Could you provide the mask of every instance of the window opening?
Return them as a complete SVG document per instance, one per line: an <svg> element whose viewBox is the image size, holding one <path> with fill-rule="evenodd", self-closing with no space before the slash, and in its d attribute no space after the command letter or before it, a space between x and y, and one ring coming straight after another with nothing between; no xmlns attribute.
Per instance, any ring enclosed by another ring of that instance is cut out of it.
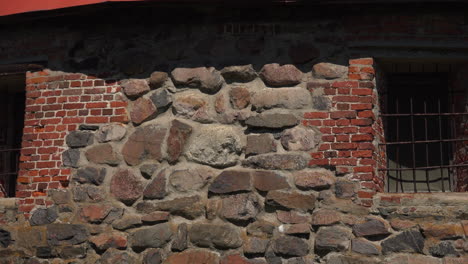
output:
<svg viewBox="0 0 468 264"><path fill-rule="evenodd" d="M388 73L386 79L386 101L381 114L385 129L385 142L379 145L386 150L387 160L387 167L379 170L386 171L386 187L388 192L444 192L453 190L453 178L454 170L459 167L468 167L468 163L454 164L455 144L468 140L468 138L457 138L456 131L457 120L461 117L468 117L466 111L457 112L453 99L456 93L466 93L452 89L449 84L449 72L413 73L408 71L403 73Z"/></svg>
<svg viewBox="0 0 468 264"><path fill-rule="evenodd" d="M0 157L0 196L11 197L15 197L16 183L19 168L19 160L23 130L25 107L25 93L24 89L25 85L24 73L22 74L5 75L0 75Z"/></svg>

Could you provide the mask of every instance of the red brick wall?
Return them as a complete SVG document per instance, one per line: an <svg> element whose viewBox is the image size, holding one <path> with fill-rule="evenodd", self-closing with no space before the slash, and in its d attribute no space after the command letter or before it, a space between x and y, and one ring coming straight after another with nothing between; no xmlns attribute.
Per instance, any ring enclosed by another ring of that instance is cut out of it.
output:
<svg viewBox="0 0 468 264"><path fill-rule="evenodd" d="M16 197L20 198L19 211L27 213L36 205L47 205L52 202L46 200L48 190L53 189L64 188L68 186L71 169L62 167L62 153L65 149L64 138L68 132L77 130L80 124L100 124L112 122L127 122L126 102L123 101L119 93L120 88L116 82L107 82L98 78L78 73L65 73L46 70L40 72L26 73L26 102L24 131L20 161L20 167Z"/></svg>
<svg viewBox="0 0 468 264"><path fill-rule="evenodd" d="M371 58L353 59L349 61L348 73L348 81L310 82L307 87L311 90L324 87L324 92L332 101L332 110L324 112L311 112L304 115L304 125L318 126L323 135L323 142L319 147L319 151L310 154L312 158L310 165L335 167L337 174L342 175L351 174L353 179L360 181L362 190L357 193L361 204L368 206L372 205L371 199L375 192L383 190L383 179L377 177L376 158L379 154L374 143L375 134L383 134L379 126L375 126L375 116L373 111L377 106L378 102L374 78L375 73L373 65L375 61Z"/></svg>

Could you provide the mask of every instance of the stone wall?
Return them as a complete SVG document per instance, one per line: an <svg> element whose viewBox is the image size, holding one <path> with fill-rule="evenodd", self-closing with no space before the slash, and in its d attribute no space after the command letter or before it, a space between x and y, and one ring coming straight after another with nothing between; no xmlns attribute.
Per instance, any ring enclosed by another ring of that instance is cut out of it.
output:
<svg viewBox="0 0 468 264"><path fill-rule="evenodd" d="M91 77L80 75L79 86L60 88L61 83L68 83L62 73L50 71L30 75L29 87L62 92L58 96L74 91L80 93L70 111L74 122L55 138L47 137L54 131L37 133L31 141L62 140L63 151L54 164L71 175L57 176L58 187L47 185L25 214L17 214L15 210L23 211L29 200L3 200L0 259L1 263L333 263L463 263L467 261L466 223L467 200L465 195L375 195L384 181L377 177L375 127L374 122L378 105L374 79L373 59L352 59L347 66L325 63L317 63L306 74L292 65L267 64L258 72L250 65L224 67L219 71L213 68L177 68L170 72L154 72L148 78L123 80L99 91L113 94L110 102L101 102L107 94L95 93L97 102L81 102L88 91L97 91L98 87L84 88ZM122 107L112 110L129 116L111 120L103 113L111 107ZM81 115L86 103L96 107L102 116ZM24 174L40 172L40 160L35 167L23 167ZM41 178L32 174L25 186ZM31 84L40 77L48 84ZM23 159L37 155L23 153ZM29 89L28 98L38 89ZM54 104L44 104L41 110Z"/></svg>
<svg viewBox="0 0 468 264"><path fill-rule="evenodd" d="M271 9L274 18L256 11L240 10L245 19L235 23L227 9L175 9L180 18L174 22L174 9L106 10L106 16L85 14L63 19L10 24L0 45L2 63L47 61L48 70L26 74L26 117L17 198L0 199L0 263L190 263L223 264L246 263L300 264L321 263L422 263L455 264L467 262L468 202L465 193L433 194L383 194L385 173L377 170L385 166L385 151L376 147L384 138L379 110L384 88L379 86L383 77L375 59L369 58L407 57L413 46L426 46L415 58L466 57L464 46L468 32L464 16L452 11L445 15L423 14L416 16L378 11L319 9L313 17L308 10ZM464 145L460 144L460 162L464 160ZM108 17L120 18L109 24Z"/></svg>

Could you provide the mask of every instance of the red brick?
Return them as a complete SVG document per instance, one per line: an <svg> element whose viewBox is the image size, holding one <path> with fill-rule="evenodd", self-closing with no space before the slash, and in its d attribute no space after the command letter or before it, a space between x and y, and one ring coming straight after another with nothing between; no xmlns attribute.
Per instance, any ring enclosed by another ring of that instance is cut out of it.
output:
<svg viewBox="0 0 468 264"><path fill-rule="evenodd" d="M373 105L368 103L366 104L351 104L351 109L354 110L369 110L373 108Z"/></svg>
<svg viewBox="0 0 468 264"><path fill-rule="evenodd" d="M352 125L361 126L368 126L372 124L373 123L372 119L352 119L351 122Z"/></svg>
<svg viewBox="0 0 468 264"><path fill-rule="evenodd" d="M357 117L356 116L356 112L354 111L338 111L330 113L330 118L335 119L345 118L349 119Z"/></svg>
<svg viewBox="0 0 468 264"><path fill-rule="evenodd" d="M371 158L372 156L372 151L370 150L360 150L358 151L353 151L352 154L353 157L366 158Z"/></svg>
<svg viewBox="0 0 468 264"><path fill-rule="evenodd" d="M340 158L347 157L351 157L351 151L346 150L342 151L344 150L340 151L338 151L338 157L342 157Z"/></svg>
<svg viewBox="0 0 468 264"><path fill-rule="evenodd" d="M372 95L373 91L373 89L363 88L354 88L353 90L352 88L351 94L354 95Z"/></svg>
<svg viewBox="0 0 468 264"><path fill-rule="evenodd" d="M373 82L360 82L359 84L359 88L374 88L375 86Z"/></svg>
<svg viewBox="0 0 468 264"><path fill-rule="evenodd" d="M98 117L92 116L94 117L87 117L86 119L86 123L108 123L109 121L109 117Z"/></svg>
<svg viewBox="0 0 468 264"><path fill-rule="evenodd" d="M307 112L309 113L304 113L304 118L309 119L321 119L328 118L328 113L324 112Z"/></svg>
<svg viewBox="0 0 468 264"><path fill-rule="evenodd" d="M112 101L114 102L110 102L110 106L113 107L127 107L127 102L119 101Z"/></svg>
<svg viewBox="0 0 468 264"><path fill-rule="evenodd" d="M350 104L342 103L340 103L336 105L336 108L339 110L349 110L350 108Z"/></svg>
<svg viewBox="0 0 468 264"><path fill-rule="evenodd" d="M358 197L361 198L369 198L367 199L373 198L373 197L376 193L376 192L360 191L358 191Z"/></svg>
<svg viewBox="0 0 468 264"><path fill-rule="evenodd" d="M333 133L338 134L346 134L357 133L358 129L355 127L334 127L332 130Z"/></svg>
<svg viewBox="0 0 468 264"><path fill-rule="evenodd" d="M336 135L336 141L339 142L349 142L350 136L348 135Z"/></svg>
<svg viewBox="0 0 468 264"><path fill-rule="evenodd" d="M335 136L333 135L323 135L322 137L322 141L325 142L334 142L335 140Z"/></svg>
<svg viewBox="0 0 468 264"><path fill-rule="evenodd" d="M361 159L359 162L360 165L375 165L376 163L377 162L373 159L369 159L371 158L367 159ZM370 157L372 157L371 155Z"/></svg>
<svg viewBox="0 0 468 264"><path fill-rule="evenodd" d="M351 123L349 119L338 119L340 120L336 120L336 125L339 126L349 126Z"/></svg>
<svg viewBox="0 0 468 264"><path fill-rule="evenodd" d="M343 95L351 94L350 93L351 89L349 88L338 88L338 94Z"/></svg>
<svg viewBox="0 0 468 264"><path fill-rule="evenodd" d="M65 109L80 109L84 108L85 104L83 103L66 103L68 104L64 104L63 107Z"/></svg>
<svg viewBox="0 0 468 264"><path fill-rule="evenodd" d="M333 165L344 165L353 166L357 165L357 159L351 158L333 158L330 160L330 164Z"/></svg>
<svg viewBox="0 0 468 264"><path fill-rule="evenodd" d="M327 143L326 144L322 144L319 146L319 150L321 151L328 150L331 148L331 145Z"/></svg>
<svg viewBox="0 0 468 264"><path fill-rule="evenodd" d="M375 169L371 166L361 166L359 167L354 167L353 170L355 172L371 172Z"/></svg>
<svg viewBox="0 0 468 264"><path fill-rule="evenodd" d="M373 65L374 62L372 58L362 58L360 59L350 59L349 62L350 65Z"/></svg>
<svg viewBox="0 0 468 264"><path fill-rule="evenodd" d="M332 87L337 88L357 88L358 86L358 82L356 81L337 81L332 84Z"/></svg>
<svg viewBox="0 0 468 264"><path fill-rule="evenodd" d="M353 149L357 149L357 144L355 143L334 143L331 145L332 149L339 150Z"/></svg>
<svg viewBox="0 0 468 264"><path fill-rule="evenodd" d="M336 95L337 92L336 89L332 88L328 88L324 89L324 94L327 95Z"/></svg>
<svg viewBox="0 0 468 264"><path fill-rule="evenodd" d="M373 140L373 136L369 134L360 134L356 135L352 135L351 140L351 141L356 142L367 141L371 141Z"/></svg>
<svg viewBox="0 0 468 264"><path fill-rule="evenodd" d="M366 111L362 111L358 112L358 117L363 118L370 118L375 119L375 115L374 115L373 111L369 110L364 110Z"/></svg>

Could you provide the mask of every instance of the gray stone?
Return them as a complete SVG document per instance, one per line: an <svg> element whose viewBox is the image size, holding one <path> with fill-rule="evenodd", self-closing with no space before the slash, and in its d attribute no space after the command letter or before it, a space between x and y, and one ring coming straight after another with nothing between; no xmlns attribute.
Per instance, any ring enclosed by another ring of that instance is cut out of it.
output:
<svg viewBox="0 0 468 264"><path fill-rule="evenodd" d="M163 111L169 107L172 103L172 94L166 89L159 89L155 91L150 95L150 98L153 103L156 107L157 108L162 110L160 111Z"/></svg>
<svg viewBox="0 0 468 264"><path fill-rule="evenodd" d="M275 63L273 64L268 64L263 67L260 73L260 76L268 86L290 86L299 84L301 81L304 74L293 65L289 64L281 66Z"/></svg>
<svg viewBox="0 0 468 264"><path fill-rule="evenodd" d="M256 73L251 64L247 65L237 66L230 66L226 67L221 70L221 73L225 80L229 82L249 82L253 80L257 77L257 73Z"/></svg>
<svg viewBox="0 0 468 264"><path fill-rule="evenodd" d="M270 205L279 207L283 208L292 209L298 210L303 212L312 211L315 207L315 203L316 199L313 194L303 194L295 192L273 191L269 191L266 197L266 203Z"/></svg>
<svg viewBox="0 0 468 264"><path fill-rule="evenodd" d="M183 252L173 254L164 260L163 264L193 264L197 263L204 264L219 264L219 254L215 252L206 250L195 249L191 249Z"/></svg>
<svg viewBox="0 0 468 264"><path fill-rule="evenodd" d="M136 176L128 169L121 169L112 177L110 185L110 193L119 200L124 203L130 205L134 203L143 193L143 186L141 180Z"/></svg>
<svg viewBox="0 0 468 264"><path fill-rule="evenodd" d="M161 161L163 156L162 151L162 146L167 130L166 128L163 128L157 125L150 125L146 126L137 128L135 132L130 136L128 140L124 145L122 149L122 154L125 160L128 164L133 166L139 164L146 159L149 159Z"/></svg>
<svg viewBox="0 0 468 264"><path fill-rule="evenodd" d="M311 225L308 223L300 223L298 224L294 224L284 225L280 226L280 232L281 232L288 235L305 236L307 236L310 234L311 230Z"/></svg>
<svg viewBox="0 0 468 264"><path fill-rule="evenodd" d="M264 254L268 246L270 240L268 239L253 237L249 237L248 239L244 241L243 248L243 250L244 254L251 255L259 255Z"/></svg>
<svg viewBox="0 0 468 264"><path fill-rule="evenodd" d="M134 257L132 257L129 253L113 248L109 248L95 264L137 264L137 263Z"/></svg>
<svg viewBox="0 0 468 264"><path fill-rule="evenodd" d="M213 247L221 249L238 248L242 245L243 242L240 235L240 230L230 225L226 224L193 224L189 232L190 241L195 245L201 247Z"/></svg>
<svg viewBox="0 0 468 264"><path fill-rule="evenodd" d="M138 230L131 233L129 237L129 243L134 251L140 252L147 248L158 248L162 247L169 242L173 235L170 226L166 223L161 223L163 224L158 224L148 228L143 228Z"/></svg>
<svg viewBox="0 0 468 264"><path fill-rule="evenodd" d="M281 142L283 146L286 150L293 151L307 151L312 149L316 147L321 141L322 136L320 132L312 127L307 127L298 126L284 131L281 138Z"/></svg>
<svg viewBox="0 0 468 264"><path fill-rule="evenodd" d="M357 188L356 184L352 182L343 180L342 180L335 182L335 193L338 198L349 198L354 196L356 192L356 188Z"/></svg>
<svg viewBox="0 0 468 264"><path fill-rule="evenodd" d="M358 253L366 255L378 255L380 254L380 250L377 246L370 242L366 240L362 239L353 239L351 245L352 251Z"/></svg>
<svg viewBox="0 0 468 264"><path fill-rule="evenodd" d="M160 211L156 211L146 215L141 218L142 222L146 224L151 224L163 222L167 222L168 221L170 216L169 212Z"/></svg>
<svg viewBox="0 0 468 264"><path fill-rule="evenodd" d="M453 256L456 257L460 256L460 255L456 250L454 247L452 242L450 241L441 241L441 242L434 246L429 248L429 251L432 256L439 257Z"/></svg>
<svg viewBox="0 0 468 264"><path fill-rule="evenodd" d="M136 227L140 226L142 223L141 217L137 215L129 215L125 214L124 216L117 220L112 223L113 228L117 229L118 230L125 230Z"/></svg>
<svg viewBox="0 0 468 264"><path fill-rule="evenodd" d="M344 251L348 249L351 237L351 233L347 230L341 227L333 226L335 227L321 227L316 235L315 244L316 251L323 253L327 253L331 251Z"/></svg>
<svg viewBox="0 0 468 264"><path fill-rule="evenodd" d="M140 166L140 171L143 177L144 177L147 179L151 179L151 178L156 171L159 167L159 164L142 164L144 165Z"/></svg>
<svg viewBox="0 0 468 264"><path fill-rule="evenodd" d="M259 198L255 194L251 193L244 194L239 194L226 197L222 199L222 205L220 211L220 215L224 218L228 220L233 222L242 221L248 221L256 218L257 214L261 211L262 207L261 207Z"/></svg>
<svg viewBox="0 0 468 264"><path fill-rule="evenodd" d="M378 264L382 263L381 259L365 257L357 255L343 255L335 253L331 253L326 256L327 262L325 263L330 264ZM393 264L401 264L403 263L397 262L390 262Z"/></svg>
<svg viewBox="0 0 468 264"><path fill-rule="evenodd" d="M329 63L324 62L316 64L315 64L312 69L313 74L315 78L322 79L334 79L338 78L347 77L348 69L348 68L349 67L340 65Z"/></svg>
<svg viewBox="0 0 468 264"><path fill-rule="evenodd" d="M331 171L324 169L316 169L312 170L306 170L295 172L292 175L293 178L297 187L304 190L310 190L308 189L319 190L326 189L331 187L335 182L335 177Z"/></svg>
<svg viewBox="0 0 468 264"><path fill-rule="evenodd" d="M172 200L158 202L154 202L144 201L137 204L136 207L137 211L144 213L150 213L154 211L167 211L174 215L178 215L188 219L193 219L202 215L205 213L205 208L204 204L199 196L192 196L188 197L177 198Z"/></svg>
<svg viewBox="0 0 468 264"><path fill-rule="evenodd" d="M216 194L223 194L236 192L243 191L251 191L251 176L250 172L246 171L222 171L219 175L213 182L209 187L209 191Z"/></svg>
<svg viewBox="0 0 468 264"><path fill-rule="evenodd" d="M175 84L181 86L185 86L193 88L197 88L201 91L205 93L212 94L216 93L223 85L224 81L220 73L212 67L208 68L204 67L197 68L178 68L174 69L171 73L172 78Z"/></svg>
<svg viewBox="0 0 468 264"><path fill-rule="evenodd" d="M202 126L193 136L186 155L188 159L199 163L222 168L232 166L236 164L239 158L239 156L245 144L245 140L240 130L231 126L221 125L211 125L207 126ZM205 135L211 135L208 137Z"/></svg>
<svg viewBox="0 0 468 264"><path fill-rule="evenodd" d="M290 187L287 181L286 177L282 176L280 173L272 171L256 171L252 173L253 175L253 180L254 186L257 190L262 191L267 191L278 190L288 188Z"/></svg>
<svg viewBox="0 0 468 264"><path fill-rule="evenodd" d="M210 110L208 98L204 95L199 92L191 91L185 91L187 92L177 93L175 96L173 104L173 110L174 114L202 123L212 123L213 119L210 115Z"/></svg>
<svg viewBox="0 0 468 264"><path fill-rule="evenodd" d="M67 246L59 250L58 255L63 259L83 258L86 256L86 248L82 246Z"/></svg>
<svg viewBox="0 0 468 264"><path fill-rule="evenodd" d="M94 136L92 132L84 131L71 131L66 137L66 143L69 147L73 148L77 148L89 146L89 145L93 144L94 138Z"/></svg>
<svg viewBox="0 0 468 264"><path fill-rule="evenodd" d="M421 233L417 230L408 230L401 233L391 237L385 240L381 243L383 253L386 254L393 252L423 253L424 244L424 238Z"/></svg>
<svg viewBox="0 0 468 264"><path fill-rule="evenodd" d="M88 149L85 153L86 158L91 162L98 164L105 164L109 165L114 166L118 165L120 163L121 159L110 143L106 143L102 144L96 145Z"/></svg>
<svg viewBox="0 0 468 264"><path fill-rule="evenodd" d="M99 129L99 127L100 126L96 125L80 124L78 128L80 130L86 130L95 131Z"/></svg>
<svg viewBox="0 0 468 264"><path fill-rule="evenodd" d="M229 93L231 105L232 105L234 109L242 109L246 108L249 104L251 98L249 90L245 87L241 86L237 87L233 87L230 91Z"/></svg>
<svg viewBox="0 0 468 264"><path fill-rule="evenodd" d="M92 167L84 167L78 169L73 179L78 182L81 183L89 183L97 185L101 185L103 182L105 178L106 174L106 168L100 168L100 169Z"/></svg>
<svg viewBox="0 0 468 264"><path fill-rule="evenodd" d="M136 125L139 125L156 117L158 113L158 110L151 100L144 97L141 97L136 100L131 102L130 102L129 106L130 112L130 118L132 122Z"/></svg>
<svg viewBox="0 0 468 264"><path fill-rule="evenodd" d="M136 98L150 91L150 88L147 81L143 79L127 79L129 80L124 80L121 85L123 89L125 94L130 98Z"/></svg>
<svg viewBox="0 0 468 264"><path fill-rule="evenodd" d="M247 156L267 153L274 152L276 152L276 144L272 135L270 134L261 134L259 135L248 135L247 137L246 154Z"/></svg>
<svg viewBox="0 0 468 264"><path fill-rule="evenodd" d="M111 124L109 125L105 125L101 127L100 128L97 132L96 135L98 142L105 143L103 142L116 141L120 141L126 134L126 129L123 125L119 124Z"/></svg>
<svg viewBox="0 0 468 264"><path fill-rule="evenodd" d="M171 127L169 131L169 135L167 139L167 146L168 162L172 164L178 160L184 149L185 145L191 134L193 129L192 126L174 119L171 123Z"/></svg>
<svg viewBox="0 0 468 264"><path fill-rule="evenodd" d="M160 87L165 83L168 78L168 74L164 72L154 71L150 76L148 83L151 88L152 89L156 89Z"/></svg>
<svg viewBox="0 0 468 264"><path fill-rule="evenodd" d="M172 251L184 251L188 246L188 227L186 223L181 223L183 224L179 224L174 240L171 246Z"/></svg>
<svg viewBox="0 0 468 264"><path fill-rule="evenodd" d="M317 226L329 225L333 225L338 223L342 220L341 214L336 211L327 209L321 209L314 211L312 215L312 225Z"/></svg>
<svg viewBox="0 0 468 264"><path fill-rule="evenodd" d="M57 207L50 207L48 208L41 208L37 209L33 212L31 217L29 220L29 222L31 226L42 225L50 224L54 222L58 217Z"/></svg>
<svg viewBox="0 0 468 264"><path fill-rule="evenodd" d="M387 226L383 222L376 219L369 219L369 220L363 223L355 224L353 227L353 232L357 237L362 236L370 238L374 237L383 236L389 235L390 233Z"/></svg>
<svg viewBox="0 0 468 264"><path fill-rule="evenodd" d="M312 105L314 109L322 111L330 110L332 103L331 105L331 101L328 97L324 96L313 96L312 99Z"/></svg>
<svg viewBox="0 0 468 264"><path fill-rule="evenodd" d="M244 166L263 169L270 170L300 170L306 168L308 164L309 158L303 155L299 154L263 154L261 155L249 157L242 162L243 167Z"/></svg>
<svg viewBox="0 0 468 264"><path fill-rule="evenodd" d="M166 186L167 170L162 170L146 187L144 190L143 195L145 199L163 199L167 194Z"/></svg>
<svg viewBox="0 0 468 264"><path fill-rule="evenodd" d="M304 256L308 254L309 250L309 246L306 241L300 238L291 236L283 236L273 240L272 246L274 251L277 255L286 256Z"/></svg>
<svg viewBox="0 0 468 264"><path fill-rule="evenodd" d="M273 234L276 227L273 223L266 221L262 220L258 220L258 221L252 223L247 226L247 233L252 236L261 237L271 237Z"/></svg>
<svg viewBox="0 0 468 264"><path fill-rule="evenodd" d="M0 245L4 248L6 248L11 244L12 240L10 232L6 230L2 229L0 229Z"/></svg>
<svg viewBox="0 0 468 264"><path fill-rule="evenodd" d="M253 107L257 110L262 110L276 108L293 109L297 109L310 108L312 101L311 93L307 89L299 87L292 87L290 88L265 88L254 92L251 100Z"/></svg>
<svg viewBox="0 0 468 264"><path fill-rule="evenodd" d="M245 122L245 124L251 127L277 128L291 127L296 125L299 123L299 119L295 115L287 113L270 113L267 112L254 116L249 117Z"/></svg>
<svg viewBox="0 0 468 264"><path fill-rule="evenodd" d="M193 190L198 190L204 187L214 176L214 171L206 167L200 167L202 166L193 168L181 170L175 170L169 177L169 181L172 186L178 191L183 192L187 192Z"/></svg>
<svg viewBox="0 0 468 264"><path fill-rule="evenodd" d="M51 224L47 226L47 240L48 244L52 246L65 245L73 245L80 244L86 241L88 237L88 234L85 225L69 224Z"/></svg>
<svg viewBox="0 0 468 264"><path fill-rule="evenodd" d="M70 192L67 190L48 190L48 195L52 200L54 203L55 204L66 204L70 202L71 201Z"/></svg>
<svg viewBox="0 0 468 264"><path fill-rule="evenodd" d="M77 168L80 157L80 151L77 149L68 149L62 153L63 166Z"/></svg>
<svg viewBox="0 0 468 264"><path fill-rule="evenodd" d="M150 249L146 254L144 258L143 259L143 264L161 264L163 259L163 257L161 253L161 249Z"/></svg>

